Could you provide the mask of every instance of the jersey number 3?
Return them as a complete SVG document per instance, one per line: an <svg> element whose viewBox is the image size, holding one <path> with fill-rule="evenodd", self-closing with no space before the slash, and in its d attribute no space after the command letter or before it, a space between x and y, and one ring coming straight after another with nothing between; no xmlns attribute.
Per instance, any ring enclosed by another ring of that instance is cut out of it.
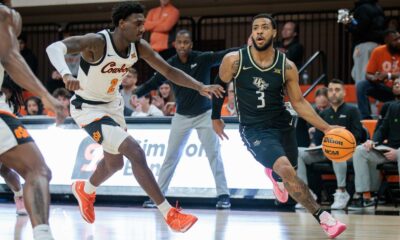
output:
<svg viewBox="0 0 400 240"><path fill-rule="evenodd" d="M107 94L113 94L115 92L116 86L118 83L118 79L112 79L110 83L110 85L107 91Z"/></svg>
<svg viewBox="0 0 400 240"><path fill-rule="evenodd" d="M257 108L264 108L266 106L265 99L265 93L261 91L256 91L257 95L259 95L258 100L260 100L260 104L257 105Z"/></svg>

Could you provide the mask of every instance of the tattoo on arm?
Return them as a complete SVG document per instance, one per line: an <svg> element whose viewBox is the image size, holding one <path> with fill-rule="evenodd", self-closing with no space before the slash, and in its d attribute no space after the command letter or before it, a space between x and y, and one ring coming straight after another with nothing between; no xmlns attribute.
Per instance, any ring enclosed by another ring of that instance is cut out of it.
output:
<svg viewBox="0 0 400 240"><path fill-rule="evenodd" d="M320 207L313 198L310 192L308 187L301 179L296 176L294 176L294 178L283 182L286 189L289 193L297 202L301 204L311 213L315 213Z"/></svg>
<svg viewBox="0 0 400 240"><path fill-rule="evenodd" d="M235 76L239 70L240 63L239 60L235 60L233 63L232 68L232 75Z"/></svg>

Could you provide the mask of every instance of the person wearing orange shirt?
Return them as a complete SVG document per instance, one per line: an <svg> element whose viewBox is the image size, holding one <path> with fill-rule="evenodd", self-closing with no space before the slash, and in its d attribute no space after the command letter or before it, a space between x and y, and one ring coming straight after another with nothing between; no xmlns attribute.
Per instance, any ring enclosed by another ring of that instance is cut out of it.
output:
<svg viewBox="0 0 400 240"><path fill-rule="evenodd" d="M237 116L236 108L235 105L234 101L235 95L234 91L233 82L230 82L228 85L228 102L223 105L221 113L222 116Z"/></svg>
<svg viewBox="0 0 400 240"><path fill-rule="evenodd" d="M170 0L160 0L160 7L150 9L147 16L144 24L145 30L151 32L150 39L150 44L153 49L158 52L161 52L168 49L168 48L172 47L172 43L174 34L173 30L179 19L179 10L174 6L172 4Z"/></svg>
<svg viewBox="0 0 400 240"><path fill-rule="evenodd" d="M386 44L375 48L372 53L366 69L366 80L360 81L356 83L358 105L363 119L371 119L371 113L368 96L370 96L380 101L385 102L390 101L394 99L391 89L392 81L400 76L400 33L394 30L388 30L386 33L385 40Z"/></svg>

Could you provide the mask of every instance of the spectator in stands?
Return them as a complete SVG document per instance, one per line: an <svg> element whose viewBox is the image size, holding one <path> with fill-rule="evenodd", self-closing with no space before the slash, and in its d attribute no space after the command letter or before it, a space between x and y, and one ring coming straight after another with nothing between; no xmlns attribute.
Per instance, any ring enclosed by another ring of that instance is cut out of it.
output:
<svg viewBox="0 0 400 240"><path fill-rule="evenodd" d="M163 112L154 105L152 103L152 98L150 94L146 94L138 99L134 95L132 98L132 103L134 107L134 111L131 116L139 117L152 116L163 116Z"/></svg>
<svg viewBox="0 0 400 240"><path fill-rule="evenodd" d="M5 97L5 102L9 105L10 109L15 115L20 116L21 116L20 111L22 106L24 102L22 96L22 88L20 87L16 84L10 78L7 74L5 74L3 84L2 84L0 93L0 97L1 97L3 93Z"/></svg>
<svg viewBox="0 0 400 240"><path fill-rule="evenodd" d="M128 72L122 80L121 87L122 85L120 92L124 100L125 106L127 108L131 110L134 110L134 108L131 104L131 98L133 94L133 92L136 88L138 86L136 86L138 79L138 74L136 69L132 67L131 66L128 70Z"/></svg>
<svg viewBox="0 0 400 240"><path fill-rule="evenodd" d="M172 44L174 40L175 34L175 27L179 19L180 14L178 9L172 4L170 0L160 0L160 6L149 10L146 19L144 26L145 26L145 30L150 32L150 44L153 49L158 52L164 59L168 59L170 57L174 54L174 50Z"/></svg>
<svg viewBox="0 0 400 240"><path fill-rule="evenodd" d="M228 99L227 103L224 104L221 111L221 116L237 116L237 114L235 104L235 95L234 91L233 82L230 82L228 85L227 89Z"/></svg>
<svg viewBox="0 0 400 240"><path fill-rule="evenodd" d="M352 39L354 51L353 52L353 57L354 65L352 71L353 80L357 83L366 79L365 70L369 58L373 49L383 42L383 32L385 28L385 20L384 13L377 0L360 0L355 3L355 7L353 10L353 14L354 20L347 22L349 25L349 30L352 34Z"/></svg>
<svg viewBox="0 0 400 240"><path fill-rule="evenodd" d="M32 96L25 100L24 104L27 115L43 115L43 104L39 97L33 96Z"/></svg>
<svg viewBox="0 0 400 240"><path fill-rule="evenodd" d="M276 48L282 52L286 54L287 58L294 62L296 64L297 68L300 68L302 64L303 56L303 47L301 43L299 41L299 28L298 24L292 21L287 21L284 25L281 32L281 39L276 44Z"/></svg>
<svg viewBox="0 0 400 240"><path fill-rule="evenodd" d="M213 174L216 185L218 200L216 207L222 209L230 208L231 204L220 151L220 146L218 138L212 127L211 120L211 100L198 94L196 91L173 84L173 88L176 100L176 113L172 119L172 123L168 143L168 147L165 159L159 174L158 183L162 192L165 193L173 176L176 167L183 153L182 149L184 148L192 130L196 129L201 143L207 155ZM171 65L181 70L204 84L210 84L210 73L212 67L220 64L225 54L236 49L231 49L218 52L206 52L192 51L193 44L191 33L186 30L180 30L176 36L175 48L177 54L168 60ZM137 88L136 93L139 97L155 89L168 80L158 73L149 80ZM144 207L155 207L151 200L144 202Z"/></svg>
<svg viewBox="0 0 400 240"><path fill-rule="evenodd" d="M22 33L18 38L20 50L20 53L23 57L31 69L36 75L37 73L38 61L32 50L27 47L27 37L25 33Z"/></svg>
<svg viewBox="0 0 400 240"><path fill-rule="evenodd" d="M360 81L356 83L358 105L363 119L372 119L368 96L371 96L383 102L390 101L394 99L391 88L392 80L396 78L400 77L400 34L396 31L388 30L386 35L387 43L374 49L371 55L366 71L367 73L366 80Z"/></svg>
<svg viewBox="0 0 400 240"><path fill-rule="evenodd" d="M388 19L387 24L387 28L385 29L391 30L400 31L400 25L399 18L397 17L392 17Z"/></svg>
<svg viewBox="0 0 400 240"><path fill-rule="evenodd" d="M297 122L296 129L297 142L299 147L310 147L314 145L312 143L310 146L311 140L315 132L315 127L312 126L307 123L304 119L300 118L299 118ZM314 110L318 113L327 108L330 106L328 98L328 89L325 87L321 87L315 91L315 99Z"/></svg>
<svg viewBox="0 0 400 240"><path fill-rule="evenodd" d="M153 96L153 104L162 111L165 116L172 116L175 114L176 110L176 106L174 93L172 90L172 84L168 81L162 84L158 89L157 94Z"/></svg>
<svg viewBox="0 0 400 240"><path fill-rule="evenodd" d="M392 101L386 102L382 107L379 116L378 121L376 125L375 131L377 131L377 130L382 123L385 116L389 107L392 103L400 101L400 77L393 81L392 92L394 96L394 100Z"/></svg>
<svg viewBox="0 0 400 240"><path fill-rule="evenodd" d="M345 92L343 81L336 79L332 79L328 86L328 98L331 106L319 113L322 119L331 125L337 125L345 127L348 130L355 136L358 145L362 140L362 126L360 120L360 114L357 108L344 102ZM349 201L350 197L346 190L346 185L347 163L343 162L339 163L333 162L333 168L336 176L338 189L334 195L334 201L330 209L344 209ZM321 149L309 151L309 149L303 148L299 148L298 165L297 173L300 179L302 179L306 184L308 183L307 176L306 165L317 162L328 161L324 156ZM321 145L323 134L322 132L316 131L312 142L316 145ZM300 208L302 207L299 203L296 207Z"/></svg>
<svg viewBox="0 0 400 240"><path fill-rule="evenodd" d="M63 88L59 88L55 90L52 95L61 102L64 107L65 115L66 116L70 116L70 111L69 113L70 105L71 94L67 89Z"/></svg>
<svg viewBox="0 0 400 240"><path fill-rule="evenodd" d="M352 209L356 209L374 206L374 200L371 195L371 191L374 192L378 190L380 185L380 173L376 168L378 164L386 162L396 162L400 172L400 110L400 101L396 101L389 105L388 110L380 126L375 132L372 140L367 140L364 144L357 147L353 157L353 162L355 174L355 188L356 192L362 195L356 203L349 208ZM400 88L400 81L395 81L396 88Z"/></svg>
<svg viewBox="0 0 400 240"><path fill-rule="evenodd" d="M319 113L326 109L330 107L330 103L328 97L328 88L326 87L320 87L315 93L315 103L314 108L317 113ZM310 147L314 147L315 145L316 144L311 142L314 137L315 131L316 131L315 127L309 125L308 132L310 140Z"/></svg>

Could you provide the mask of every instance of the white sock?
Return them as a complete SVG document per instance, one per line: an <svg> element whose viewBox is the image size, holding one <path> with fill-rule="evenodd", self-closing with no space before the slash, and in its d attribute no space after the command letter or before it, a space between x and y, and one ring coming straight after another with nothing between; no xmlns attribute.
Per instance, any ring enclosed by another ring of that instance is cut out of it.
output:
<svg viewBox="0 0 400 240"><path fill-rule="evenodd" d="M37 226L33 228L33 232L34 238L36 240L54 240L53 235L52 237L51 231L49 225L45 224L40 224L42 225L37 225Z"/></svg>
<svg viewBox="0 0 400 240"><path fill-rule="evenodd" d="M167 216L169 212L172 207L166 199L164 202L163 202L159 205L157 207L164 217L166 220L167 218Z"/></svg>
<svg viewBox="0 0 400 240"><path fill-rule="evenodd" d="M89 182L91 181L86 181L84 187L84 192L88 194L91 194L96 191L96 186L93 185Z"/></svg>
<svg viewBox="0 0 400 240"><path fill-rule="evenodd" d="M21 187L20 191L16 192L14 192L14 198L18 198L23 196L23 190Z"/></svg>

